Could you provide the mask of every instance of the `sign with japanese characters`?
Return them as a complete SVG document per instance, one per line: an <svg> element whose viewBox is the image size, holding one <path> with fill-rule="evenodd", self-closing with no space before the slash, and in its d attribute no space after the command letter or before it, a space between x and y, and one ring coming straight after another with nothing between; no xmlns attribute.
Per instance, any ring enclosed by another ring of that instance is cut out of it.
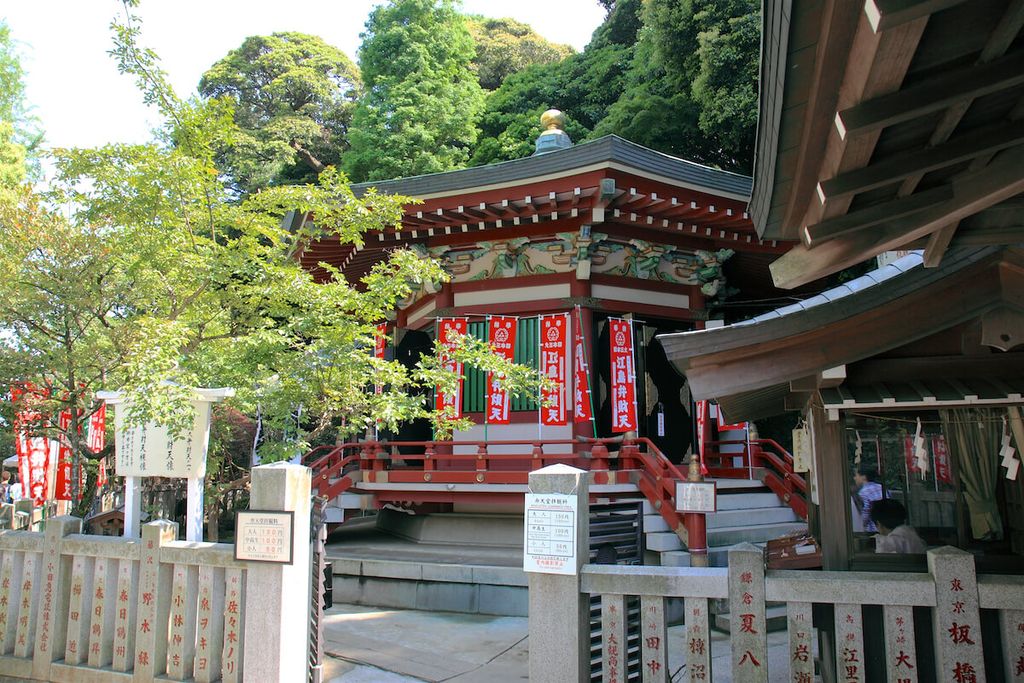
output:
<svg viewBox="0 0 1024 683"><path fill-rule="evenodd" d="M237 512L236 525L235 559L286 564L293 564L293 553L294 513L289 511L265 511L251 510Z"/></svg>
<svg viewBox="0 0 1024 683"><path fill-rule="evenodd" d="M609 318L610 359L611 379L611 410L612 432L617 433L637 430L636 380L634 360L632 324L628 319Z"/></svg>
<svg viewBox="0 0 1024 683"><path fill-rule="evenodd" d="M387 337L387 323L383 323L376 326L374 340L374 357L383 360L385 357L388 338ZM383 386L378 383L375 387L375 394L381 394L383 390Z"/></svg>
<svg viewBox="0 0 1024 683"><path fill-rule="evenodd" d="M116 474L122 476L193 478L205 476L206 466L206 451L208 440L211 410L211 402L196 400L192 402L194 414L192 429L176 438L172 438L167 427L151 423L140 427L126 427L127 403L119 402L114 404L114 416L116 447Z"/></svg>
<svg viewBox="0 0 1024 683"><path fill-rule="evenodd" d="M515 317L493 316L488 319L488 340L493 352L509 361L513 360L517 333L518 321ZM485 421L489 424L510 424L510 396L508 391L504 389L499 380L500 376L493 373L488 373L486 398Z"/></svg>
<svg viewBox="0 0 1024 683"><path fill-rule="evenodd" d="M716 482L694 482L678 481L676 485L676 511L681 512L696 513L717 512Z"/></svg>
<svg viewBox="0 0 1024 683"><path fill-rule="evenodd" d="M450 419L458 419L462 417L463 364L445 354L441 360L442 367L459 376L458 383L454 393L445 393L439 390L435 390L435 410L440 411L448 411ZM468 322L466 318L439 319L437 337L443 347L452 348L457 346L456 336L467 335Z"/></svg>
<svg viewBox="0 0 1024 683"><path fill-rule="evenodd" d="M952 484L953 481L949 453L945 439L942 435L932 437L932 451L934 455L935 463L935 476L937 481L945 483Z"/></svg>
<svg viewBox="0 0 1024 683"><path fill-rule="evenodd" d="M51 447L49 439L37 433L45 418L33 404L46 397L48 391L36 389L31 383L11 386L12 402L15 406L16 412L14 420L15 447L18 458L19 477L23 490L23 497L32 498L38 506L46 501L49 485L48 475L50 467Z"/></svg>
<svg viewBox="0 0 1024 683"><path fill-rule="evenodd" d="M73 460L70 441L66 434L70 428L71 422L71 410L64 410L60 412L58 425L61 432L55 442L58 456L54 499L68 501L72 500L72 464ZM52 443L50 451L54 450Z"/></svg>
<svg viewBox="0 0 1024 683"><path fill-rule="evenodd" d="M553 382L555 386L542 392L541 423L547 426L559 426L567 424L566 415L566 354L568 334L570 323L569 313L540 316L540 341L541 369L545 376Z"/></svg>
<svg viewBox="0 0 1024 683"><path fill-rule="evenodd" d="M525 498L524 553L524 571L543 573L571 575L577 574L577 530L578 518L577 499L576 495L526 493Z"/></svg>

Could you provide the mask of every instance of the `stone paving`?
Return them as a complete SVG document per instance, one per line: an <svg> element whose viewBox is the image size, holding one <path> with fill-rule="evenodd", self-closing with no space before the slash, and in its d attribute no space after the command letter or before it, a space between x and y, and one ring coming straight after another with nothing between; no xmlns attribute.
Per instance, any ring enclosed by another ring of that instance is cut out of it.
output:
<svg viewBox="0 0 1024 683"><path fill-rule="evenodd" d="M325 613L325 653L324 680L330 683L499 683L528 680L528 620L522 617L506 617L406 610L384 610L352 605L337 604ZM768 664L771 680L784 680L789 664L786 632L774 632L768 636ZM727 635L712 631L712 662L715 682L731 683ZM683 649L684 626L675 626L668 629L670 669L673 681L683 680L686 665Z"/></svg>

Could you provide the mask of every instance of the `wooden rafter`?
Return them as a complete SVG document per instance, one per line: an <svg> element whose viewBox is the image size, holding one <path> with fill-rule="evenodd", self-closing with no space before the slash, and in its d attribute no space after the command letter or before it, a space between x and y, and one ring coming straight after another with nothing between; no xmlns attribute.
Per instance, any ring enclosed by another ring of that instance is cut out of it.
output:
<svg viewBox="0 0 1024 683"><path fill-rule="evenodd" d="M868 0L865 4L865 13L874 30L878 32L888 30L909 22L957 5L968 0Z"/></svg>
<svg viewBox="0 0 1024 683"><path fill-rule="evenodd" d="M805 228L802 237L805 244L812 248L825 241L856 232L868 229L879 224L916 213L953 198L953 191L951 185L943 185L914 195L879 204L854 212L842 215Z"/></svg>
<svg viewBox="0 0 1024 683"><path fill-rule="evenodd" d="M839 111L836 120L837 128L843 139L881 130L885 127L913 119L945 108L962 100L975 98L1024 84L1024 49L988 63L953 70L909 88L887 95L868 100Z"/></svg>
<svg viewBox="0 0 1024 683"><path fill-rule="evenodd" d="M1024 191L1024 156L1009 150L998 155L991 164L980 170L964 173L952 181L953 198L901 219L896 220L875 231L863 231L844 237L828 241L813 249L799 245L769 266L777 287L792 288L859 263L864 259L924 237L952 222L958 221Z"/></svg>

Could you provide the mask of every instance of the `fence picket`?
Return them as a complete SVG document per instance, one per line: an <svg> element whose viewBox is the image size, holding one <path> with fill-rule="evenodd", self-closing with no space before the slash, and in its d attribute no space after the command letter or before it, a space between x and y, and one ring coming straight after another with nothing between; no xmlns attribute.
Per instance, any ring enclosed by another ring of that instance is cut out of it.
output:
<svg viewBox="0 0 1024 683"><path fill-rule="evenodd" d="M196 602L198 576L197 567L181 564L174 564L171 595L170 637L168 646L167 665L168 677L174 680L183 680L192 677L195 652Z"/></svg>
<svg viewBox="0 0 1024 683"><path fill-rule="evenodd" d="M40 569L40 552L26 552L24 556L21 580L21 590L19 591L18 618L14 648L14 656L21 658L30 658L33 652L35 629L35 603L38 598L38 588Z"/></svg>
<svg viewBox="0 0 1024 683"><path fill-rule="evenodd" d="M864 683L865 679L864 653L863 646L863 622L861 605L840 603L835 605L835 654L837 670L837 679L849 683Z"/></svg>
<svg viewBox="0 0 1024 683"><path fill-rule="evenodd" d="M107 666L112 660L114 618L116 610L116 561L110 558L100 557L95 559L93 586L93 606L90 625L88 661L89 666L97 668Z"/></svg>
<svg viewBox="0 0 1024 683"><path fill-rule="evenodd" d="M628 650L626 608L626 599L624 595L605 593L601 597L602 667L603 683L625 683L628 677L628 665L627 654Z"/></svg>
<svg viewBox="0 0 1024 683"><path fill-rule="evenodd" d="M790 680L796 683L812 683L814 679L814 661L812 635L812 604L807 602L790 602L787 606L787 620L789 643Z"/></svg>
<svg viewBox="0 0 1024 683"><path fill-rule="evenodd" d="M768 683L766 618L765 613L765 581L763 552L752 544L744 543L729 551L728 560L728 592L731 618L733 622L731 641L732 678L735 683Z"/></svg>
<svg viewBox="0 0 1024 683"><path fill-rule="evenodd" d="M704 598L695 598L687 597L684 601L685 643L685 651L687 678L693 683L713 680L708 600Z"/></svg>
<svg viewBox="0 0 1024 683"><path fill-rule="evenodd" d="M910 606L886 605L883 608L887 666L887 680L891 683L917 683L918 679L913 610Z"/></svg>
<svg viewBox="0 0 1024 683"><path fill-rule="evenodd" d="M137 604L138 564L130 559L121 559L118 563L117 593L112 662L112 668L116 671L126 672L132 668L135 655L135 619Z"/></svg>
<svg viewBox="0 0 1024 683"><path fill-rule="evenodd" d="M641 658L642 680L646 683L666 683L669 674L667 657L666 628L664 606L664 598L657 596L651 596L643 595L641 599Z"/></svg>
<svg viewBox="0 0 1024 683"><path fill-rule="evenodd" d="M23 562L23 553L12 550L4 551L2 567L0 567L0 655L5 655L11 652L16 638L18 596Z"/></svg>
<svg viewBox="0 0 1024 683"><path fill-rule="evenodd" d="M93 558L80 555L76 555L72 561L71 572L69 609L67 623L67 636L64 654L64 661L70 665L76 665L82 663L86 657L88 646L88 627L90 622L92 593L86 586L92 577Z"/></svg>
<svg viewBox="0 0 1024 683"><path fill-rule="evenodd" d="M211 683L220 679L221 655L223 644L224 597L225 587L225 570L217 567L201 566L198 573L199 600L197 616L197 633L194 675L197 683Z"/></svg>

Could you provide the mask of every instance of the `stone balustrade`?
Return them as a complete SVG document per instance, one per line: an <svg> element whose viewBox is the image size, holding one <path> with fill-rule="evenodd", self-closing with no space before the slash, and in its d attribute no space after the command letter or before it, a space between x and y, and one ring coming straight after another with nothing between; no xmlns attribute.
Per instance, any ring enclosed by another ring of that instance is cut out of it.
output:
<svg viewBox="0 0 1024 683"><path fill-rule="evenodd" d="M815 658L820 680L852 683L879 680L901 683L936 681L947 683L1024 680L1024 576L976 575L973 555L950 546L927 551L928 573L804 571L766 571L763 551L747 543L730 550L728 568L689 568L586 564L577 575L530 575L531 682L590 681L592 675L607 683L630 681L630 662L643 681L714 681L726 674L733 683L779 681L816 681ZM590 652L591 633L583 624L574 629L545 627L545 615L573 615L581 601L587 605L591 596L599 596L601 656L590 666L576 667L573 653ZM731 631L723 654L721 637L716 638L716 660L712 657L711 608L727 603ZM774 639L775 656L769 656L767 605L785 603L786 638ZM544 474L530 474L533 490L578 491L581 510L586 504L586 492ZM683 628L669 636L666 603L670 599L683 599ZM669 653L684 655L681 675L671 679ZM534 588L542 589L545 600L534 600ZM535 640L545 643L536 653L532 646ZM713 663L730 671L713 671Z"/></svg>
<svg viewBox="0 0 1024 683"><path fill-rule="evenodd" d="M282 510L295 513L293 564L281 565L236 560L233 544L177 541L177 524L162 519L143 526L141 539L86 535L81 533L82 520L67 516L47 519L42 532L11 530L0 532L0 672L7 676L40 681L120 681L193 680L199 683L251 680L302 680L305 675L305 653L308 610L310 476L308 468L284 464L253 468L253 497L265 511ZM287 603L262 588L294 583L295 577L302 576Z"/></svg>

